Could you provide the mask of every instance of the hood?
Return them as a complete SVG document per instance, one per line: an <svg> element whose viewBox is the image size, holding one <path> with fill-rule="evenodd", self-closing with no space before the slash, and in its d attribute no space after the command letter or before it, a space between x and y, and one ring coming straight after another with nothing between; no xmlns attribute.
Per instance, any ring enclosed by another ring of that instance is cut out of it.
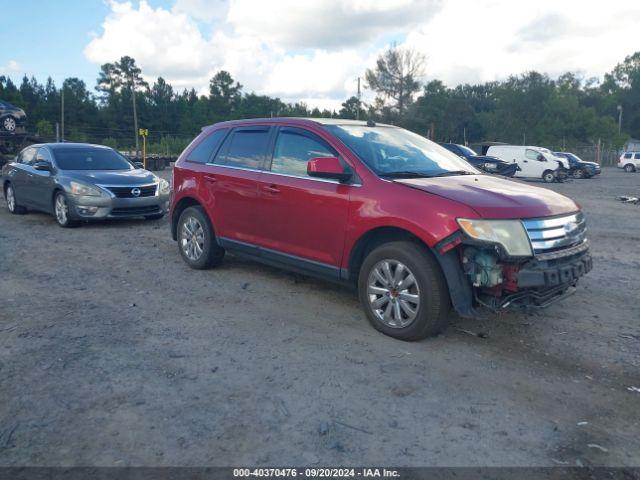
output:
<svg viewBox="0 0 640 480"><path fill-rule="evenodd" d="M579 206L572 200L549 189L537 187L521 182L488 175L465 175L459 176L432 178L398 179L393 181L401 184L462 203L474 209L483 218L531 218L551 216L569 213L579 210Z"/></svg>
<svg viewBox="0 0 640 480"><path fill-rule="evenodd" d="M73 180L83 181L92 184L117 185L141 185L153 183L157 181L156 175L144 169L134 169L136 170L119 171L97 170L67 170L63 171L65 176Z"/></svg>

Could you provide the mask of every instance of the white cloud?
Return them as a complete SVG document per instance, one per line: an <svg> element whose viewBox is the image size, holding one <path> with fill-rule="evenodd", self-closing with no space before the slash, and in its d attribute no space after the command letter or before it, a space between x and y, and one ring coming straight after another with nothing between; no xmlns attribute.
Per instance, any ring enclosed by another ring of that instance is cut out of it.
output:
<svg viewBox="0 0 640 480"><path fill-rule="evenodd" d="M362 76L366 68L374 65L376 54L395 38L399 44L423 52L427 58L427 79L439 78L449 85L495 80L530 70L537 70L554 76L569 70L600 77L626 56L640 49L640 38L636 32L640 19L640 10L626 0L609 0L607 7L576 0L540 0L528 4L506 0L354 0L348 2L336 0L176 0L170 9L151 7L145 0L135 3L110 0L111 11L103 22L103 31L94 37L85 48L85 56L97 65L128 55L134 57L149 80L161 75L178 88L190 87L205 93L210 78L220 69L228 70L249 91L281 97L285 101L305 101L311 106L339 108L340 103L355 93L357 76Z"/></svg>
<svg viewBox="0 0 640 480"><path fill-rule="evenodd" d="M0 65L0 75L14 75L20 72L22 68L22 67L17 61L13 60L9 60L6 65Z"/></svg>

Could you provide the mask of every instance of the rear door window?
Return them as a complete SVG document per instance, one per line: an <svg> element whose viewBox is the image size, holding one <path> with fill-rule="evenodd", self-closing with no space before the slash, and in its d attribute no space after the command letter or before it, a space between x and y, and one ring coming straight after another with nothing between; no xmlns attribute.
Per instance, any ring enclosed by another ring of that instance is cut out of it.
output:
<svg viewBox="0 0 640 480"><path fill-rule="evenodd" d="M625 159L630 159L632 156L632 154L630 153L626 153L624 156Z"/></svg>
<svg viewBox="0 0 640 480"><path fill-rule="evenodd" d="M228 129L221 129L213 132L200 142L187 156L187 161L203 164L211 161L217 152L228 132Z"/></svg>
<svg viewBox="0 0 640 480"><path fill-rule="evenodd" d="M276 142L271 167L271 172L303 177L307 177L307 164L310 159L320 157L338 157L337 153L319 137L312 133L302 129L296 128L282 128L279 133Z"/></svg>
<svg viewBox="0 0 640 480"><path fill-rule="evenodd" d="M226 140L223 147L213 163L219 165L251 169L263 169L265 160L269 146L270 138L270 128L265 126L258 126L254 127L245 127L234 129Z"/></svg>

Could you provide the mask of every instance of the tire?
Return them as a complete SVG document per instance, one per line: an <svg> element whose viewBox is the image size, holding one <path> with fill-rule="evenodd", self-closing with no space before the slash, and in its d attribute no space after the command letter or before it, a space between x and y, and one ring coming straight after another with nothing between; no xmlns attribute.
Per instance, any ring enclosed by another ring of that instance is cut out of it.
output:
<svg viewBox="0 0 640 480"><path fill-rule="evenodd" d="M218 246L215 240L215 234L208 216L202 207L198 206L193 206L184 210L179 217L177 228L178 248L183 259L190 267L198 270L211 268L218 265L222 262L225 252L223 248Z"/></svg>
<svg viewBox="0 0 640 480"><path fill-rule="evenodd" d="M67 198L63 191L57 191L54 196L53 205L54 217L59 225L64 228L71 228L77 226L78 222L70 217L69 212L69 207Z"/></svg>
<svg viewBox="0 0 640 480"><path fill-rule="evenodd" d="M572 174L573 178L577 179L588 178L588 176L587 172L582 169L575 169Z"/></svg>
<svg viewBox="0 0 640 480"><path fill-rule="evenodd" d="M26 208L18 204L13 186L9 183L5 189L5 199L7 203L7 207L10 213L18 215L26 213Z"/></svg>
<svg viewBox="0 0 640 480"><path fill-rule="evenodd" d="M542 179L543 179L545 183L553 183L556 179L555 175L554 175L553 171L549 170L545 170L547 171L543 172Z"/></svg>
<svg viewBox="0 0 640 480"><path fill-rule="evenodd" d="M397 241L384 244L376 248L367 255L361 267L358 280L358 289L360 301L372 326L381 332L394 338L406 341L414 341L438 334L445 330L448 325L448 317L451 307L450 298L446 282L438 264L431 254L422 246L410 241ZM392 288L387 288L382 280L386 281L391 277L392 281L387 283ZM385 263L388 263L388 274L385 274ZM397 275L401 264L404 268ZM407 289L401 289L403 284L407 285ZM409 282L412 275L415 281ZM411 319L410 311L415 312ZM374 307L377 302L380 309Z"/></svg>
<svg viewBox="0 0 640 480"><path fill-rule="evenodd" d="M632 164L626 164L624 167L624 171L630 173L635 172L635 166Z"/></svg>
<svg viewBox="0 0 640 480"><path fill-rule="evenodd" d="M165 214L163 213L160 214L148 215L144 217L146 221L147 220L151 220L150 221L162 219L163 218Z"/></svg>
<svg viewBox="0 0 640 480"><path fill-rule="evenodd" d="M15 119L11 116L6 116L8 117L3 118L1 123L2 129L6 132L14 132L16 129L17 124Z"/></svg>

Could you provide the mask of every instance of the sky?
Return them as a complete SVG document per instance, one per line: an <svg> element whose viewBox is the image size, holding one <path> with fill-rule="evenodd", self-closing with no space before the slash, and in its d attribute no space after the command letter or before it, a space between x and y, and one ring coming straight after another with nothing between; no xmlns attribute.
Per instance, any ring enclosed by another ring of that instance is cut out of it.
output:
<svg viewBox="0 0 640 480"><path fill-rule="evenodd" d="M283 101L305 101L310 107L339 108L340 103L356 92L357 78L374 65L378 55L391 44L420 51L426 58L424 81L439 79L449 86L498 80L534 69L554 77L571 70L587 78L601 78L626 56L640 49L640 9L636 0L581 0L275 0L29 0L0 0L0 73L18 80L25 74L42 82L50 75L58 86L65 77L80 77L93 90L100 65L127 55L134 57L149 82L161 75L177 89L192 88L206 94L209 80L220 69L228 70L244 87L244 91L280 97ZM365 89L365 100L374 95Z"/></svg>

